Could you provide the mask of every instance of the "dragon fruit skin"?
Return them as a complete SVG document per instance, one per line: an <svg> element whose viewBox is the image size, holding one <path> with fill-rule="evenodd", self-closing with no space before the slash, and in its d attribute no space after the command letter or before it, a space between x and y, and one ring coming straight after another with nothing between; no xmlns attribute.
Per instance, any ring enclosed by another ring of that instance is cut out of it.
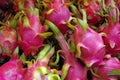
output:
<svg viewBox="0 0 120 80"><path fill-rule="evenodd" d="M108 75L109 72L115 69L120 69L120 63L118 59L114 57L110 57L106 59L104 59L103 63L104 61L104 64L99 66L95 67L94 68L95 73L100 76L100 78L94 77L93 76L93 80L118 80L117 77L118 76L114 76Z"/></svg>
<svg viewBox="0 0 120 80"><path fill-rule="evenodd" d="M39 35L44 32L44 27L41 25L39 17L36 13L32 13L28 10L26 10L25 13L26 13L26 17L28 18L29 25L27 26L24 25L24 23L20 22L20 26L19 31L21 39L20 42L20 46L23 50L26 56L28 56L31 52L33 56L34 55L35 55L38 50L38 48L40 48L42 46L44 38L41 36ZM30 5L32 5L31 8L35 9L31 3L30 1L32 0L29 0L29 2L26 2L26 7L25 8L29 9L30 7ZM38 12L37 10L36 12Z"/></svg>
<svg viewBox="0 0 120 80"><path fill-rule="evenodd" d="M61 51L60 54L64 59L64 61L62 69L62 77L61 75L62 80L88 80L86 79L87 77L86 78L87 73L87 69L83 66L82 66L81 62L80 64L78 60L77 62L77 60L73 54L74 53L71 53L69 49L70 49L67 43L59 29L56 27L58 26L56 26L51 22L47 20L46 19L46 24L49 25L49 26L54 33L56 37L56 39L57 39L62 50L59 51Z"/></svg>
<svg viewBox="0 0 120 80"><path fill-rule="evenodd" d="M104 43L106 46L106 53L113 55L117 55L120 51L120 45L119 47L120 43L119 44L120 39L119 34L120 36L119 32L120 34L120 30L119 15L119 11L117 7L116 6L115 1L117 0L107 0L106 2L106 6L108 7L112 7L109 9L111 9L108 13L107 19L108 21L107 25L105 26L104 27L101 31L101 32L105 33L105 36L103 36Z"/></svg>
<svg viewBox="0 0 120 80"><path fill-rule="evenodd" d="M93 1L91 2L90 2L88 6L85 6L86 13L88 17L88 23L90 24L94 24L94 25L98 23L98 22L102 20L102 18L98 15L94 12L96 12L100 10L100 6L97 2Z"/></svg>
<svg viewBox="0 0 120 80"><path fill-rule="evenodd" d="M36 75L35 76L37 69L38 71L41 66L43 66L38 63L39 62L40 62L39 60L36 64L34 64L30 67L29 67L25 70L25 74L27 74L22 78L25 80L29 80L27 79L32 80L33 80L37 78L37 80L48 80L47 77L48 76L42 75L41 74L39 70L39 75L40 76ZM35 77L36 76L38 77Z"/></svg>
<svg viewBox="0 0 120 80"><path fill-rule="evenodd" d="M5 80L4 75L5 74L0 73L0 80Z"/></svg>
<svg viewBox="0 0 120 80"><path fill-rule="evenodd" d="M79 26L78 26L75 31L73 35L74 41L77 47L80 47L81 53L80 59L87 65L89 66L93 66L91 65L98 62L101 62L103 58L105 51L105 46L103 42L101 34L100 34L96 32L90 28L88 27L85 32L81 30L83 29Z"/></svg>
<svg viewBox="0 0 120 80"><path fill-rule="evenodd" d="M120 43L119 44L120 40L120 36L119 38L120 34L119 35L120 31L120 24L118 23L114 23L116 24L110 24L107 26L102 30L102 31L107 35L103 37L104 42L106 46L106 52L113 55L118 53L119 51L120 53L120 45L119 47Z"/></svg>
<svg viewBox="0 0 120 80"><path fill-rule="evenodd" d="M10 60L2 65L0 67L0 79L3 80L23 80L23 74L25 70L25 68L23 68L22 64L22 60L17 58L20 57L18 55L19 49L20 48L16 47L12 55L11 56Z"/></svg>
<svg viewBox="0 0 120 80"><path fill-rule="evenodd" d="M79 62L74 58L76 57L72 55L68 55L70 56L65 58L65 63L63 64L70 64L69 71L68 69L67 75L65 79L66 80L87 80L87 75L86 77L87 73L87 68L86 68ZM65 55L66 55L66 54L65 53Z"/></svg>
<svg viewBox="0 0 120 80"><path fill-rule="evenodd" d="M57 79L56 80L60 80L60 78L58 74L51 71L51 69L48 65L49 61L51 57L54 53L54 49L56 48L49 46L51 45L44 45L46 46L42 49L44 50L41 50L38 54L37 59L32 65L28 66L28 67L25 72L26 75L25 75L23 79L26 80L52 80L53 79L54 80L53 78Z"/></svg>
<svg viewBox="0 0 120 80"><path fill-rule="evenodd" d="M42 46L44 38L43 40L43 37L40 37L39 34L42 33L42 29L39 27L44 27L41 25L39 25L39 21L38 23L39 19L34 19L34 17L33 17L30 19L37 21L31 25L31 29L30 27L28 28L27 28L22 25L20 27L20 32L21 40L20 45L24 52L26 56L28 56L30 52L36 53L38 48L40 48ZM38 30L40 31L37 31Z"/></svg>
<svg viewBox="0 0 120 80"><path fill-rule="evenodd" d="M2 27L0 28L0 46L2 48L2 56L8 56L9 55L10 56L15 49L17 45L17 34L16 34L16 31L13 28L8 27L4 28ZM9 54L10 54L10 55Z"/></svg>
<svg viewBox="0 0 120 80"><path fill-rule="evenodd" d="M49 10L53 10L52 9L54 10L49 14L46 14L46 19L47 19L54 23L59 29L63 34L67 32L68 28L67 25L63 24L70 18L70 14L71 15L69 10L68 7L61 2L59 1L61 0L54 0L54 2L52 3L50 3Z"/></svg>
<svg viewBox="0 0 120 80"><path fill-rule="evenodd" d="M28 80L29 77L29 80L33 80L33 73L35 70L36 69L40 66L36 65L33 65L33 66L29 68L29 67L26 69L25 74L27 75L24 76L24 80Z"/></svg>
<svg viewBox="0 0 120 80"><path fill-rule="evenodd" d="M22 8L23 10L23 6L24 8L28 8L33 7L31 8L35 7L34 4L35 0L25 0L27 1L23 0L13 0L14 5L13 8L16 13L20 11ZM20 8L20 6L21 6L21 7Z"/></svg>
<svg viewBox="0 0 120 80"><path fill-rule="evenodd" d="M36 72L35 71L40 68L41 66L47 67L47 65L44 65L43 63L41 63L40 59L38 59L36 62L31 65L30 65L30 67L29 67L25 70L25 73L26 75L23 76L23 78L24 80L34 80L36 77L35 77ZM41 72L39 71L39 79L37 78L37 80L47 80L47 79L45 79L45 76L44 75L41 75ZM38 76L37 77L38 77Z"/></svg>
<svg viewBox="0 0 120 80"><path fill-rule="evenodd" d="M15 79L20 80L24 79L23 78L23 70L22 65L20 59L19 61L15 60L11 60L7 62L0 67L0 76L1 74L0 78L5 78L1 80L17 80Z"/></svg>

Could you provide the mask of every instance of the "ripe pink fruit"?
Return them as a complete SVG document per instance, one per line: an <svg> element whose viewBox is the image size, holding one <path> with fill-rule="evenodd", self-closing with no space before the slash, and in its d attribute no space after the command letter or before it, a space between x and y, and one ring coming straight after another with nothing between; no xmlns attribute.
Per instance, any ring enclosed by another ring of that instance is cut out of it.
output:
<svg viewBox="0 0 120 80"><path fill-rule="evenodd" d="M23 50L26 56L28 56L30 54L35 55L39 48L42 46L44 38L41 36L39 35L44 32L44 27L41 25L39 17L38 9L34 8L33 4L31 0L28 1L24 4L26 4L25 7L27 10L24 11L26 15L23 19L22 17L23 21L23 23L21 20L20 25L19 31L21 40L20 41L20 46Z"/></svg>
<svg viewBox="0 0 120 80"><path fill-rule="evenodd" d="M120 52L120 42L119 44L120 40L120 30L119 15L119 11L118 13L117 8L112 8L110 12L109 11L108 21L108 25L104 27L105 28L101 31L104 32L106 34L103 38L104 42L106 46L106 52L109 54L115 55ZM112 6L115 7L115 3L114 5L111 1L111 8Z"/></svg>
<svg viewBox="0 0 120 80"><path fill-rule="evenodd" d="M103 63L105 64L94 67L94 72L100 76L99 78L95 77L93 77L93 80L118 80L117 77L118 76L114 76L108 75L109 72L116 69L120 69L120 63L118 59L114 57L109 57L105 59L104 59Z"/></svg>
<svg viewBox="0 0 120 80"><path fill-rule="evenodd" d="M29 80L27 79L32 80L34 79L34 71L40 66L36 65L33 64L30 68L28 67L25 72L26 75L24 76L24 80ZM38 76L40 77L40 75ZM41 80L42 79L40 79L40 80Z"/></svg>
<svg viewBox="0 0 120 80"><path fill-rule="evenodd" d="M120 36L119 38L120 34L120 24L118 23L114 23L116 24L110 24L103 29L103 32L107 35L103 37L104 42L106 46L106 52L110 54L114 54L113 55L118 53L119 51L120 53L120 42L119 44L120 40Z"/></svg>
<svg viewBox="0 0 120 80"><path fill-rule="evenodd" d="M46 45L48 46L45 46L43 50L38 54L38 57L35 63L34 63L30 66L27 68L25 74L27 75L24 76L24 80L52 80L53 78L53 76L56 80L60 80L60 79L57 73L56 74L51 72L51 70L48 65L49 61L51 57L54 53L54 48L50 47L50 45Z"/></svg>
<svg viewBox="0 0 120 80"><path fill-rule="evenodd" d="M17 45L17 34L15 30L13 28L9 27L1 27L0 30L0 47L2 50L2 56L10 56L13 52L15 49Z"/></svg>
<svg viewBox="0 0 120 80"><path fill-rule="evenodd" d="M85 62L86 65L90 67L91 65L92 67L92 64L99 62L101 62L103 58L105 51L105 49L101 34L98 33L93 30L89 27L87 27L87 28L84 32L80 26L78 26L75 31L73 35L74 41L77 47L81 50L81 54L80 59Z"/></svg>
<svg viewBox="0 0 120 80"><path fill-rule="evenodd" d="M74 58L76 57L72 55L70 55L70 53L66 53L68 52L64 53L64 55L68 55L69 54L69 56L67 57L65 57L65 61L64 65L69 64L70 65L66 76L65 80L87 80L87 68L84 67L81 63L77 61L78 60ZM63 67L64 69L64 66Z"/></svg>
<svg viewBox="0 0 120 80"><path fill-rule="evenodd" d="M96 12L100 10L100 6L97 2L93 1L91 2L90 2L88 6L85 7L86 13L88 17L88 23L91 24L97 24L101 19L101 17L94 12Z"/></svg>
<svg viewBox="0 0 120 80"><path fill-rule="evenodd" d="M0 67L0 79L3 80L23 80L23 74L24 70L22 66L22 61L20 59L16 59L18 58L18 46L14 51L12 57L11 55L11 59L7 62L5 63L1 66Z"/></svg>
<svg viewBox="0 0 120 80"><path fill-rule="evenodd" d="M68 29L67 25L63 24L64 23L70 18L70 12L67 6L60 1L62 0L53 0L55 1L51 2L48 8L50 8L47 10L53 10L51 13L47 14L46 15L46 19L47 19L54 23L59 29L62 33L66 33Z"/></svg>
<svg viewBox="0 0 120 80"><path fill-rule="evenodd" d="M22 70L23 72L22 67L21 61L11 60L10 61L4 64L0 67L0 75L3 75L1 76L0 77L0 78L4 78L0 80L17 80L15 79L20 80L24 79L23 78L23 74Z"/></svg>
<svg viewBox="0 0 120 80"><path fill-rule="evenodd" d="M62 50L61 49L61 54L64 58L64 64L62 70L62 80L65 80L63 79L68 80L87 80L86 77L87 79L86 75L87 73L87 69L82 66L81 63L78 62L75 57L70 51L69 49L70 49L67 43L62 34L57 27L58 26L56 26L51 22L47 20L46 19L46 24L50 26L51 30L54 32L57 39Z"/></svg>

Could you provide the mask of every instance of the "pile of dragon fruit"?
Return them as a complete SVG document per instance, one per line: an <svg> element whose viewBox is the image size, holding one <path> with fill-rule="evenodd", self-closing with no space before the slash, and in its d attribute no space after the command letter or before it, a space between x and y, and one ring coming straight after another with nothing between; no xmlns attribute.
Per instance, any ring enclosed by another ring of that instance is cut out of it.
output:
<svg viewBox="0 0 120 80"><path fill-rule="evenodd" d="M0 0L0 80L120 80L120 19L120 0Z"/></svg>

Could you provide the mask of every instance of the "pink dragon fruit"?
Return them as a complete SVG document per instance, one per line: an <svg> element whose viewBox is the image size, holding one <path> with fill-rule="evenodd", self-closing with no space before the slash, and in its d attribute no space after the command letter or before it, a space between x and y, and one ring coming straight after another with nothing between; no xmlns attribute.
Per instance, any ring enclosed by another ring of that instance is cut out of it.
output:
<svg viewBox="0 0 120 80"><path fill-rule="evenodd" d="M5 78L0 80L17 80L15 79L20 80L24 79L23 78L22 74L23 75L22 69L22 65L20 61L12 60L10 60L10 61L4 64L0 67L0 75L3 75L1 76L0 77L1 79L2 77Z"/></svg>
<svg viewBox="0 0 120 80"><path fill-rule="evenodd" d="M86 5L84 9L86 10L86 13L88 17L88 23L90 24L94 24L94 25L101 21L102 19L100 16L95 13L96 12L100 10L100 6L97 2L93 1L91 1L88 5L87 7Z"/></svg>
<svg viewBox="0 0 120 80"><path fill-rule="evenodd" d="M120 36L119 32L120 34L120 29L119 16L118 18L119 13L118 15L119 12L116 10L117 8L116 9L114 5L114 8L110 10L112 11L109 13L108 20L108 25L101 31L103 32L107 35L102 37L104 38L103 39L106 46L106 52L109 54L115 55L120 52L120 42L119 44L120 39L119 34Z"/></svg>
<svg viewBox="0 0 120 80"><path fill-rule="evenodd" d="M118 23L114 23L116 24L110 24L104 28L103 32L107 35L103 37L104 42L106 46L106 52L113 55L115 54L116 55L119 51L120 53L120 45L119 47L120 43L119 44L120 39L119 34L120 36L119 32L120 34L120 24Z"/></svg>
<svg viewBox="0 0 120 80"><path fill-rule="evenodd" d="M66 55L70 54L72 53L69 53L65 52L63 56L65 57L65 60L64 65L67 65L68 63L69 68L67 74L65 78L65 80L87 80L87 68L86 68L79 62L75 59L75 56L71 55L70 55L66 57ZM63 66L63 70L65 67L66 66ZM63 73L64 73L64 72L63 71Z"/></svg>
<svg viewBox="0 0 120 80"><path fill-rule="evenodd" d="M0 79L3 80L23 80L23 74L24 70L22 66L22 61L19 59L16 58L19 57L15 54L18 54L18 48L16 48L10 60L1 66L0 67Z"/></svg>
<svg viewBox="0 0 120 80"><path fill-rule="evenodd" d="M100 62L102 61L105 51L105 46L103 42L101 34L98 33L91 29L87 23L86 14L85 10L81 10L81 11L83 14L83 20L78 19L78 23L79 22L81 26L78 25L73 34L73 39L75 44L77 48L78 54L77 56L86 64L86 66L90 67L91 66L95 63Z"/></svg>
<svg viewBox="0 0 120 80"><path fill-rule="evenodd" d="M45 57L45 55L48 50L49 48L50 50L49 44L47 47L46 45L46 49L45 47L40 53L39 51L38 57L36 62L32 63L31 64L33 65L29 65L25 72L26 75L24 76L24 80L29 80L27 79L32 80L33 80L37 78L40 78L37 80L45 80L45 78L44 75L43 78L39 70L37 73L37 70L42 66L47 67L48 63L49 62L46 60L44 65L44 61L43 63L41 57L42 59L44 55ZM36 74L36 73L40 74L36 76L38 77L35 76ZM43 55L43 56L40 55L44 54ZM43 52L45 53L42 53ZM46 70L45 71L46 73Z"/></svg>
<svg viewBox="0 0 120 80"><path fill-rule="evenodd" d="M0 80L5 80L4 74L0 73Z"/></svg>
<svg viewBox="0 0 120 80"><path fill-rule="evenodd" d="M61 54L64 58L64 64L62 70L62 80L65 80L63 79L68 80L87 80L87 76L86 78L87 73L87 69L83 66L82 67L81 63L79 63L76 59L74 55L73 56L69 49L69 47L66 42L62 34L56 26L51 22L47 20L46 19L46 24L50 26L51 29L55 34L61 48L62 48L61 53Z"/></svg>
<svg viewBox="0 0 120 80"><path fill-rule="evenodd" d="M16 31L12 28L11 27L7 27L3 26L4 27L0 27L0 47L2 51L2 56L11 56L11 55L15 49L17 45L17 35Z"/></svg>
<svg viewBox="0 0 120 80"><path fill-rule="evenodd" d="M63 0L52 0L54 1L50 3L48 11L49 10L50 11L51 9L52 12L48 14L47 12L46 16L46 20L47 19L53 22L60 30L63 34L67 32L68 28L67 25L63 24L70 18L70 12L67 6L61 2Z"/></svg>
<svg viewBox="0 0 120 80"><path fill-rule="evenodd" d="M109 55L107 55L108 57L104 59L103 64L95 67L93 68L95 73L98 75L99 75L99 77L95 77L94 75L93 80L119 80L116 78L118 77L114 75L113 77L113 75L109 75L109 72L116 69L120 69L120 63L118 59L114 57L112 57Z"/></svg>
<svg viewBox="0 0 120 80"><path fill-rule="evenodd" d="M21 20L19 24L20 25L19 29L20 39L21 37L20 42L20 46L24 52L27 57L30 53L33 55L35 55L39 48L42 46L44 38L40 35L44 32L44 27L41 25L39 17L38 9L34 8L32 0L27 0L29 1L25 2L25 8L28 9L24 11L26 15L21 19L23 19L23 23Z"/></svg>
<svg viewBox="0 0 120 80"><path fill-rule="evenodd" d="M101 34L99 34L90 28L88 27L85 32L84 32L80 26L78 26L75 31L73 35L74 39L74 41L77 47L79 47L80 51L81 49L81 54L80 59L84 61L86 65L91 66L92 66L92 64L99 62L101 62L103 58L105 51L105 44L104 46Z"/></svg>
<svg viewBox="0 0 120 80"><path fill-rule="evenodd" d="M54 73L52 73L50 68L48 67L48 63L51 56L53 55L54 51L54 46L53 48L49 46L51 45L46 45L43 50L39 52L37 60L35 63L28 67L25 73L27 75L24 76L24 80L56 80L54 79L59 80L60 80L60 76L59 78L58 74Z"/></svg>

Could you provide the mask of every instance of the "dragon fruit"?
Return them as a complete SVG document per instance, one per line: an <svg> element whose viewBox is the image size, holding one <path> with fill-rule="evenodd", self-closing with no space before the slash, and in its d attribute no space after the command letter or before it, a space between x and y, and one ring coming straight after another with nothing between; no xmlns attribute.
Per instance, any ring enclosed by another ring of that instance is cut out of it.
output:
<svg viewBox="0 0 120 80"><path fill-rule="evenodd" d="M18 42L17 37L16 29L15 31L13 28L9 27L2 26L4 27L0 27L0 47L2 51L2 53L1 51L2 56L11 56L17 45L17 40Z"/></svg>
<svg viewBox="0 0 120 80"><path fill-rule="evenodd" d="M115 55L120 52L120 48L119 43L120 39L119 34L120 36L119 32L120 34L120 29L119 16L118 18L119 12L117 11L117 8L114 6L113 10L112 8L110 13L109 11L108 22L107 27L106 25L102 31L103 32L107 35L103 36L103 39L106 46L106 52L109 54Z"/></svg>
<svg viewBox="0 0 120 80"><path fill-rule="evenodd" d="M19 29L20 39L20 43L19 41L20 46L24 52L26 56L31 55L29 54L35 55L39 48L42 46L44 38L40 35L44 32L44 27L41 25L39 17L38 9L34 8L32 1L33 0L27 0L29 1L25 2L25 8L24 13L27 15L23 16L23 17L19 24Z"/></svg>
<svg viewBox="0 0 120 80"><path fill-rule="evenodd" d="M81 20L79 20L80 26L79 24L73 34L73 39L76 46L79 54L78 57L89 67L93 65L94 63L101 62L103 58L105 51L105 46L102 39L102 35L98 33L91 29L87 23L86 18L85 10L82 10L83 14L83 21Z"/></svg>
<svg viewBox="0 0 120 80"><path fill-rule="evenodd" d="M47 19L53 22L60 30L63 34L67 32L68 28L66 24L65 26L65 22L69 20L70 16L71 15L69 10L67 6L61 2L63 0L53 0L53 2L51 2L48 8L49 12L50 10L51 12L46 14L46 19Z"/></svg>
<svg viewBox="0 0 120 80"><path fill-rule="evenodd" d="M119 52L120 52L120 48L119 44L120 38L119 37L120 33L119 35L120 31L120 24L118 23L114 23L116 24L110 24L104 28L103 32L107 35L103 37L104 42L106 46L106 52L110 54L115 55Z"/></svg>
<svg viewBox="0 0 120 80"><path fill-rule="evenodd" d="M120 69L120 63L118 59L114 57L112 57L109 55L107 55L107 58L105 58L102 65L96 66L93 68L95 73L98 75L99 75L99 77L95 77L94 75L93 80L118 80L117 77L118 76L113 75L109 75L109 72L116 69Z"/></svg>
<svg viewBox="0 0 120 80"><path fill-rule="evenodd" d="M53 73L51 69L48 67L48 63L51 56L53 55L54 51L54 47L49 46L51 45L46 45L43 49L43 50L39 52L36 62L29 66L28 67L25 73L27 75L24 76L24 80L57 80L55 79L60 80L60 78L58 74L57 73Z"/></svg>
<svg viewBox="0 0 120 80"><path fill-rule="evenodd" d="M87 11L86 12L88 20L88 23L94 25L100 22L102 19L100 16L95 13L96 12L100 10L100 6L97 2L93 1L91 1L88 5L83 8Z"/></svg>
<svg viewBox="0 0 120 80"><path fill-rule="evenodd" d="M18 54L18 48L16 48L10 60L1 66L0 67L0 79L3 80L23 80L23 74L24 70L22 66L22 61L20 59L16 59L19 57L15 54Z"/></svg>
<svg viewBox="0 0 120 80"><path fill-rule="evenodd" d="M81 57L80 55L81 61L82 59L85 63L86 64L90 66L92 66L93 63L94 65L94 63L102 61L105 51L105 50L101 34L99 34L90 28L88 27L86 31L84 33L80 26L78 26L74 33L74 41L77 47L79 47L81 51Z"/></svg>
<svg viewBox="0 0 120 80"><path fill-rule="evenodd" d="M83 66L82 65L80 62L78 62L74 55L70 52L69 47L62 34L56 26L51 22L47 20L46 19L46 24L50 26L51 29L55 34L61 48L62 48L61 53L61 54L64 58L64 64L62 70L62 80L65 80L63 79L68 80L87 80L87 76L86 78L87 72L87 68L86 68Z"/></svg>
<svg viewBox="0 0 120 80"><path fill-rule="evenodd" d="M66 57L67 54L72 54L70 53L65 52L63 56L65 57L65 62L64 63L63 70L66 66L67 64L69 67L67 74L65 78L65 80L87 80L87 75L86 77L87 73L87 68L86 68L79 62L75 59L75 56L71 55L70 55ZM65 69L65 71L66 71L66 70ZM64 71L63 72L64 74Z"/></svg>
<svg viewBox="0 0 120 80"><path fill-rule="evenodd" d="M0 80L17 80L15 79L19 80L22 80L23 78L22 74L23 76L22 70L22 66L20 65L22 65L20 61L17 61L13 60L15 61L11 60L10 61L4 64L0 67L0 75L3 75L1 76L0 77L1 79L2 77L4 78Z"/></svg>

